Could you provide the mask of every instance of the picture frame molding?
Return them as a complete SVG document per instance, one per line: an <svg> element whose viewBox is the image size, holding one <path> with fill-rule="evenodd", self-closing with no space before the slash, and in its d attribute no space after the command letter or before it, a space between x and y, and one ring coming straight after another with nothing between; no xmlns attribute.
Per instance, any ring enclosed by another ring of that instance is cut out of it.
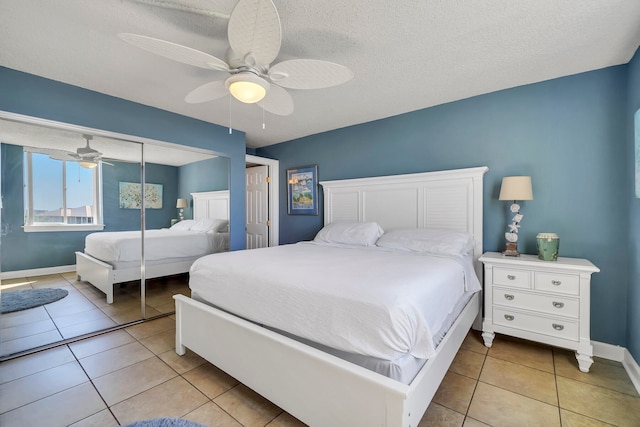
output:
<svg viewBox="0 0 640 427"><path fill-rule="evenodd" d="M141 184L133 182L119 181L119 207L123 209L141 209L142 205L140 196L141 192ZM163 185L159 184L145 183L145 209L162 209L163 205Z"/></svg>
<svg viewBox="0 0 640 427"><path fill-rule="evenodd" d="M318 207L318 168L317 164L314 164L295 168L290 168L286 170L287 200L287 213L290 215L318 215L319 210ZM304 185L308 191L303 190L299 181L301 177L306 179ZM300 196L302 196L304 191L304 200L300 203ZM309 203L303 202L309 199L311 199ZM311 181L310 185L307 181Z"/></svg>

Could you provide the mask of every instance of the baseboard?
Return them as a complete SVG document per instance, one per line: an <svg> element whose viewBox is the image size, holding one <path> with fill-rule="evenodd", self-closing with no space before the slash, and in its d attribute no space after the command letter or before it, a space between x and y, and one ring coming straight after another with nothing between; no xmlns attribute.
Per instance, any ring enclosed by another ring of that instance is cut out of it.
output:
<svg viewBox="0 0 640 427"><path fill-rule="evenodd" d="M625 350L625 355L624 359L622 363L637 391L640 395L640 367L631 354L626 348Z"/></svg>
<svg viewBox="0 0 640 427"><path fill-rule="evenodd" d="M623 362L626 349L625 347L618 346L610 344L600 342L592 341L593 350L594 356L600 357L602 358L619 362Z"/></svg>
<svg viewBox="0 0 640 427"><path fill-rule="evenodd" d="M4 280L29 277L46 275L53 274L58 274L70 272L73 272L77 269L75 265L68 265L66 266L60 266L43 268L24 270L10 271L4 272L0 272L0 279Z"/></svg>
<svg viewBox="0 0 640 427"><path fill-rule="evenodd" d="M594 356L610 360L621 362L634 386L637 392L640 394L640 367L628 350L624 347L598 342L592 341Z"/></svg>

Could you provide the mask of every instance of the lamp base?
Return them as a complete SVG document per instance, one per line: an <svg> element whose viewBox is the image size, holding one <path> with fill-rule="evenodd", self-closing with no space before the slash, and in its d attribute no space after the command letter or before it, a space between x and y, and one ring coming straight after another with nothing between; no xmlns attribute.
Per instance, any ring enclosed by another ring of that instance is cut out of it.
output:
<svg viewBox="0 0 640 427"><path fill-rule="evenodd" d="M520 254L517 249L517 242L507 242L506 245L506 249L503 253L504 256L511 256L516 257L520 256Z"/></svg>

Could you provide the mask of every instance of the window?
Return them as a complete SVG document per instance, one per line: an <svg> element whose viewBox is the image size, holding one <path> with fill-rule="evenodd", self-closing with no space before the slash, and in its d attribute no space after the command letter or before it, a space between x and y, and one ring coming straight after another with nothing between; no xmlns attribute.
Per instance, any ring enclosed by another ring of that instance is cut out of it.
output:
<svg viewBox="0 0 640 427"><path fill-rule="evenodd" d="M29 232L40 231L70 231L103 230L102 215L100 200L101 188L101 171L100 166L93 168L82 167L79 162L53 159L47 154L42 154L25 148L24 157L24 181L25 231Z"/></svg>

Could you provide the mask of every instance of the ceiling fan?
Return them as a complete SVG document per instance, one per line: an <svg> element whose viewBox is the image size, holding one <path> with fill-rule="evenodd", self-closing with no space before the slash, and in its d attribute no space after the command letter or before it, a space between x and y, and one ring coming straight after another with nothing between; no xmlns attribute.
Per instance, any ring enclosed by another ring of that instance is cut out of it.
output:
<svg viewBox="0 0 640 427"><path fill-rule="evenodd" d="M50 158L57 160L73 161L77 161L80 166L87 168L95 168L101 163L107 164L112 166L112 164L103 161L103 154L97 150L90 147L89 141L94 138L90 135L83 134L82 136L86 142L86 146L77 148L76 153L67 151L54 149L40 149L44 154L48 154Z"/></svg>
<svg viewBox="0 0 640 427"><path fill-rule="evenodd" d="M285 116L293 113L294 107L292 96L284 89L317 89L331 87L345 83L353 77L352 71L345 66L326 61L310 59L295 59L271 64L279 54L282 34L279 15L272 0L239 0L230 16L227 31L229 46L224 60L200 51L185 46L162 40L137 34L123 33L117 34L121 39L132 45L172 60L206 69L229 72L230 76L224 80L213 81L196 88L186 95L185 102L190 103L201 103L221 98L230 93L238 100L245 103L257 103L265 110L274 114Z"/></svg>

